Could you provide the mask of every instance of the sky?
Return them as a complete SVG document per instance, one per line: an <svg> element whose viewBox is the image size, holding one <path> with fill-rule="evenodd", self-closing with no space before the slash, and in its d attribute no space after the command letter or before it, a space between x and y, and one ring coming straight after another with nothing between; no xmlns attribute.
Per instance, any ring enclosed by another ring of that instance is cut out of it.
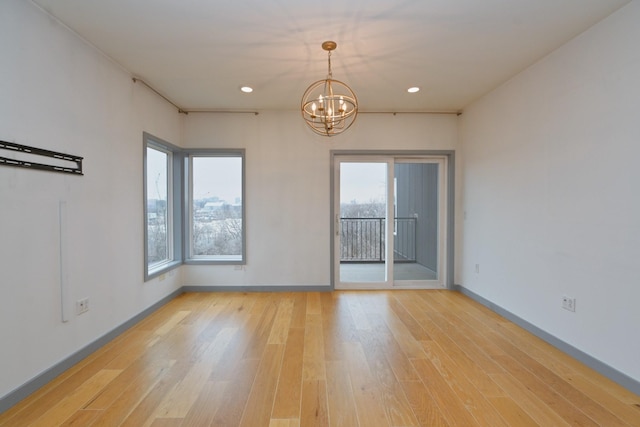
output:
<svg viewBox="0 0 640 427"><path fill-rule="evenodd" d="M386 189L387 167L386 163L358 163L340 162L340 203L349 203L355 200L357 203L364 203L372 200L383 201L386 199Z"/></svg>
<svg viewBox="0 0 640 427"><path fill-rule="evenodd" d="M147 199L153 199L166 200L167 184L166 166L167 158L167 154L158 150L147 147Z"/></svg>
<svg viewBox="0 0 640 427"><path fill-rule="evenodd" d="M242 197L242 159L238 157L202 157L194 156L192 165L193 169L193 199L196 200L204 198L215 197L232 204ZM167 154L158 150L147 148L147 194L149 199L166 199L167 185L166 165L167 159Z"/></svg>
<svg viewBox="0 0 640 427"><path fill-rule="evenodd" d="M242 195L242 159L239 157L193 157L193 199L195 200L212 197L218 197L222 200L231 204L235 203L236 199L241 199Z"/></svg>

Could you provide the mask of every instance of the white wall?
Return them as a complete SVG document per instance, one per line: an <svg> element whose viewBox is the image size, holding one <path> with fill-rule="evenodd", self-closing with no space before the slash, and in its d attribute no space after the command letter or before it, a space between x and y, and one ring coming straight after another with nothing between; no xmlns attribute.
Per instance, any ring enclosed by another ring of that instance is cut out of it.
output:
<svg viewBox="0 0 640 427"><path fill-rule="evenodd" d="M299 112L262 112L258 115L190 113L185 121L185 146L197 148L246 148L246 164L247 264L244 270L238 270L233 266L183 266L184 285L256 286L260 285L327 286L331 283L330 270L330 159L330 150L450 150L458 148L457 117L453 115L373 115L361 114L350 130L344 134L330 138L315 135L307 128Z"/></svg>
<svg viewBox="0 0 640 427"><path fill-rule="evenodd" d="M461 280L463 286L640 382L640 341L638 337L640 289L640 166L640 79L640 1L634 1L464 110L461 122L462 149L464 157L463 202L467 217L464 223L463 262ZM560 308L563 294L577 298L577 309L575 314ZM475 264L480 264L480 274L475 273Z"/></svg>
<svg viewBox="0 0 640 427"><path fill-rule="evenodd" d="M133 83L130 75L29 2L21 0L1 0L0 8L0 140L83 156L84 177L0 166L0 398L145 309L180 287L179 271L164 280L143 283L142 142L143 129L179 145L182 131L181 117L174 109L142 86ZM59 201L67 201L67 262L64 271L68 286L70 304L83 297L90 297L90 312L79 316L71 309L68 323L61 323L60 292L60 235L58 209Z"/></svg>

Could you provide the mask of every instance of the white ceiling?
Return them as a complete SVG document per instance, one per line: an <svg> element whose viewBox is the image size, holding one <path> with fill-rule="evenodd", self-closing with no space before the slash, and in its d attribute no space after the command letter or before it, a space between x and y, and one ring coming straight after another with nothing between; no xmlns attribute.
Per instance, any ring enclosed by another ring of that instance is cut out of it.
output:
<svg viewBox="0 0 640 427"><path fill-rule="evenodd" d="M631 0L339 0L308 1L302 0L32 0L128 70L186 110L293 110L298 108L303 91L313 82L325 78L327 71L327 53L320 47L324 40L335 40L339 46L332 56L333 77L350 85L358 96L361 111L460 111L467 105L624 5ZM409 86L419 86L423 90L413 95L405 92ZM251 95L238 90L244 84L256 89Z"/></svg>

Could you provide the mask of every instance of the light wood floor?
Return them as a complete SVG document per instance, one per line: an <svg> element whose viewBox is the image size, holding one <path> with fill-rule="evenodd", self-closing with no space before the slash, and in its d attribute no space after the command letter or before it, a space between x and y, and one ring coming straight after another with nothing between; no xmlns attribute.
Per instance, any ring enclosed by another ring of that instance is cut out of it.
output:
<svg viewBox="0 0 640 427"><path fill-rule="evenodd" d="M375 292L291 293L193 293L180 296L1 416L0 426L218 426L281 427L342 426L352 427L399 426L640 426L640 397L615 384L457 292L447 291L385 291Z"/></svg>

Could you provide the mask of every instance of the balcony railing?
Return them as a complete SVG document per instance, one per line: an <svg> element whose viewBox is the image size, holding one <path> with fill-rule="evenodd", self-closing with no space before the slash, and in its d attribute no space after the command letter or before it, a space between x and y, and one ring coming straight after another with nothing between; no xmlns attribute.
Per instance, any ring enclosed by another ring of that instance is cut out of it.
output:
<svg viewBox="0 0 640 427"><path fill-rule="evenodd" d="M386 222L385 218L341 218L340 224L341 242L341 262L385 262L386 239L385 238ZM394 218L394 261L416 262L416 229L417 223L416 218Z"/></svg>

